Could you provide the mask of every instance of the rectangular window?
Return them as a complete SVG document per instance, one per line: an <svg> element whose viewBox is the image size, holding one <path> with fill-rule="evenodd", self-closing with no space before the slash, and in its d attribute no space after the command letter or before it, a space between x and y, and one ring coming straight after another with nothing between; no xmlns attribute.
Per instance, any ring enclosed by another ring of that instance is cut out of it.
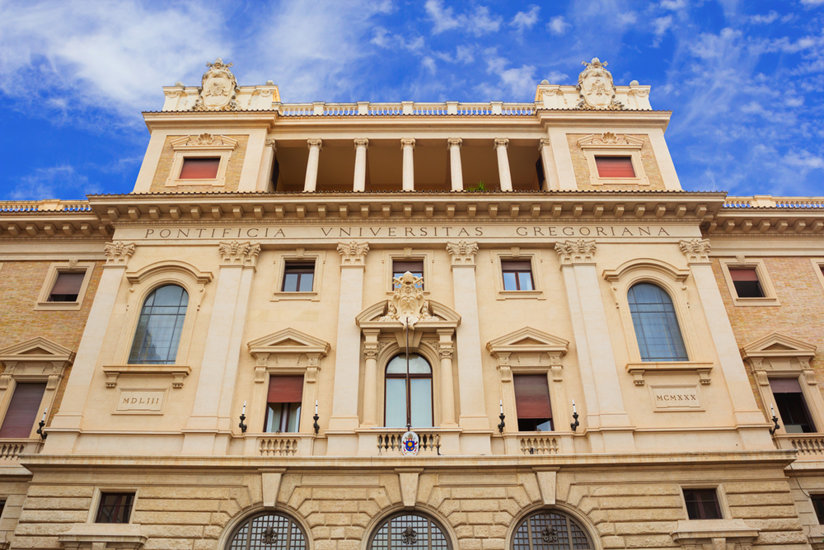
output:
<svg viewBox="0 0 824 550"><path fill-rule="evenodd" d="M283 432L294 433L299 431L299 426L303 384L303 376L270 376L266 420L264 428L264 432Z"/></svg>
<svg viewBox="0 0 824 550"><path fill-rule="evenodd" d="M46 383L17 383L0 430L0 438L29 438L46 388Z"/></svg>
<svg viewBox="0 0 824 550"><path fill-rule="evenodd" d="M616 177L623 177L634 178L636 175L632 164L632 160L630 156L595 156L595 161L597 168L599 177L603 178Z"/></svg>
<svg viewBox="0 0 824 550"><path fill-rule="evenodd" d="M6 503L6 500L4 499L2 500L0 500L0 519L2 519L2 514L3 514Z"/></svg>
<svg viewBox="0 0 824 550"><path fill-rule="evenodd" d="M133 492L101 492L95 523L129 523L135 495Z"/></svg>
<svg viewBox="0 0 824 550"><path fill-rule="evenodd" d="M770 384L782 425L787 433L810 433L816 431L797 378L770 378Z"/></svg>
<svg viewBox="0 0 824 550"><path fill-rule="evenodd" d="M423 260L393 260L393 280L396 278L400 278L404 273L409 272L416 277L422 278L424 274ZM423 283L421 283L419 288L423 288ZM393 281L393 288L396 286Z"/></svg>
<svg viewBox="0 0 824 550"><path fill-rule="evenodd" d="M752 298L765 297L763 289L759 281L756 268L754 267L730 267L729 272L737 294L739 298Z"/></svg>
<svg viewBox="0 0 824 550"><path fill-rule="evenodd" d="M180 174L179 179L216 179L220 162L220 157L210 158L191 157L183 159L183 163Z"/></svg>
<svg viewBox="0 0 824 550"><path fill-rule="evenodd" d="M502 274L503 278L504 290L511 291L529 291L534 290L532 275L531 260L522 261L518 260L501 260Z"/></svg>
<svg viewBox="0 0 824 550"><path fill-rule="evenodd" d="M824 494L815 494L810 497L818 520L819 524L824 524Z"/></svg>
<svg viewBox="0 0 824 550"><path fill-rule="evenodd" d="M549 431L553 430L550 399L548 389L547 375L513 375L519 431Z"/></svg>
<svg viewBox="0 0 824 550"><path fill-rule="evenodd" d="M80 292L85 275L85 271L81 272L73 272L59 271L57 277L48 297L48 302L76 302Z"/></svg>
<svg viewBox="0 0 824 550"><path fill-rule="evenodd" d="M309 292L313 291L315 262L296 262L286 261L284 269L284 274L282 292Z"/></svg>
<svg viewBox="0 0 824 550"><path fill-rule="evenodd" d="M700 519L723 519L718 501L716 488L711 489L683 489L683 493L688 514L688 518L693 520Z"/></svg>

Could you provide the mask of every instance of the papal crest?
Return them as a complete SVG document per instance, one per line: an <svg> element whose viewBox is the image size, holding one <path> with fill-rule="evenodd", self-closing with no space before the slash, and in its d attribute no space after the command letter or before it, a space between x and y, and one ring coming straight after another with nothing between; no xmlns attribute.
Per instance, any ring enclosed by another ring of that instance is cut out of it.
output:
<svg viewBox="0 0 824 550"><path fill-rule="evenodd" d="M601 62L597 57L588 62L582 62L587 67L579 75L577 87L580 99L577 107L581 109L606 110L616 110L623 109L623 105L615 99L615 89L611 73L606 68L607 62Z"/></svg>
<svg viewBox="0 0 824 550"><path fill-rule="evenodd" d="M413 431L408 431L403 434L401 441L401 451L404 456L414 456L418 454L419 448L419 436Z"/></svg>
<svg viewBox="0 0 824 550"><path fill-rule="evenodd" d="M232 63L224 64L220 57L213 63L207 63L208 71L203 74L200 95L192 109L198 111L223 110L230 110L238 108L235 100L237 89L237 83L235 77L230 70Z"/></svg>

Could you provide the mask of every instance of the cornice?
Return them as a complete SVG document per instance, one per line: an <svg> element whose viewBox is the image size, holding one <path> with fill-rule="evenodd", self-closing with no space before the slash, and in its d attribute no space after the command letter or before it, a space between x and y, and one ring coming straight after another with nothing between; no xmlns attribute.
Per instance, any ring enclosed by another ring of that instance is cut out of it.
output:
<svg viewBox="0 0 824 550"><path fill-rule="evenodd" d="M100 218L96 212L88 211L37 211L15 212L0 212L0 239L6 238L93 239L97 240L108 238L112 233L112 228Z"/></svg>
<svg viewBox="0 0 824 550"><path fill-rule="evenodd" d="M521 221L525 223L568 221L610 221L624 223L676 222L697 223L712 219L721 207L724 195L719 193L655 192L598 192L492 193L445 193L425 193L313 193L307 194L227 193L98 195L88 197L93 211L104 221L111 224L130 223L257 220L266 219L302 222L317 221L351 221L369 219L465 221Z"/></svg>
<svg viewBox="0 0 824 550"><path fill-rule="evenodd" d="M773 237L778 236L786 236L821 235L824 231L824 208L724 208L716 214L703 229L704 234L709 237L740 236L762 238L767 234Z"/></svg>

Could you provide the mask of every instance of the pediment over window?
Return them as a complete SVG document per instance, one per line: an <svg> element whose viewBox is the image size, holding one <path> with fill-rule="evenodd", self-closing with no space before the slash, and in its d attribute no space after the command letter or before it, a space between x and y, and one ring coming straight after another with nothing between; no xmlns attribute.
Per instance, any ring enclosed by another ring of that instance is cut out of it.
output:
<svg viewBox="0 0 824 550"><path fill-rule="evenodd" d="M461 318L459 314L449 307L433 300L427 300L423 307L424 313L415 324L415 329L456 327L460 324ZM379 328L402 327L402 322L394 318L390 309L390 300L382 300L369 307L356 316L356 324L362 328Z"/></svg>
<svg viewBox="0 0 824 550"><path fill-rule="evenodd" d="M564 339L530 327L526 327L504 335L489 341L487 345L488 351L495 356L501 353L522 353L526 352L549 353L559 353L563 356L568 350L569 342Z"/></svg>
<svg viewBox="0 0 824 550"><path fill-rule="evenodd" d="M7 364L11 362L18 362L22 361L31 362L61 362L68 363L72 361L75 355L73 351L66 348L43 337L36 337L0 350L0 362Z"/></svg>
<svg viewBox="0 0 824 550"><path fill-rule="evenodd" d="M620 134L615 134L611 132L606 132L601 134L592 134L582 138L577 141L579 147L584 148L588 147L602 149L610 148L623 149L639 149L645 144L643 140L630 135Z"/></svg>
<svg viewBox="0 0 824 550"><path fill-rule="evenodd" d="M777 332L774 332L742 347L742 354L744 358L791 357L802 357L810 359L814 356L817 348L816 345L805 342Z"/></svg>
<svg viewBox="0 0 824 550"><path fill-rule="evenodd" d="M250 352L254 357L260 354L285 354L295 354L310 353L317 354L324 356L329 353L330 343L292 328L288 328L250 341L247 345Z"/></svg>

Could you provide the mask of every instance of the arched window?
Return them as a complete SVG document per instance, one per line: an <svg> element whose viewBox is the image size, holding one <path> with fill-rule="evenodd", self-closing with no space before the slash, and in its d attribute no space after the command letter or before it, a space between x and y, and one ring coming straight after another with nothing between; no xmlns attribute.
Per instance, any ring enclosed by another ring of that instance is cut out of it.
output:
<svg viewBox="0 0 824 550"><path fill-rule="evenodd" d="M400 354L391 359L386 367L385 400L385 426L390 427L405 427L407 423L407 403L411 404L411 425L418 428L432 427L433 423L432 404L432 369L427 360L418 354L409 354L409 386L407 386L407 377L406 358L405 354Z"/></svg>
<svg viewBox="0 0 824 550"><path fill-rule="evenodd" d="M589 550L594 548L587 534L577 521L567 515L556 510L541 510L526 517L516 526L512 541L512 550Z"/></svg>
<svg viewBox="0 0 824 550"><path fill-rule="evenodd" d="M687 361L688 358L671 298L663 289L656 285L649 283L639 283L632 286L628 292L628 301L642 361Z"/></svg>
<svg viewBox="0 0 824 550"><path fill-rule="evenodd" d="M164 285L154 290L146 299L142 308L129 358L129 364L171 364L175 362L179 342L188 302L188 292L178 285Z"/></svg>
<svg viewBox="0 0 824 550"><path fill-rule="evenodd" d="M441 526L433 520L425 516L412 512L403 512L398 514L391 516L381 523L369 541L368 550L399 550L404 549L449 550L450 544Z"/></svg>
<svg viewBox="0 0 824 550"><path fill-rule="evenodd" d="M308 546L306 536L298 523L288 516L274 512L264 512L248 519L238 526L230 539L227 550L306 550Z"/></svg>

